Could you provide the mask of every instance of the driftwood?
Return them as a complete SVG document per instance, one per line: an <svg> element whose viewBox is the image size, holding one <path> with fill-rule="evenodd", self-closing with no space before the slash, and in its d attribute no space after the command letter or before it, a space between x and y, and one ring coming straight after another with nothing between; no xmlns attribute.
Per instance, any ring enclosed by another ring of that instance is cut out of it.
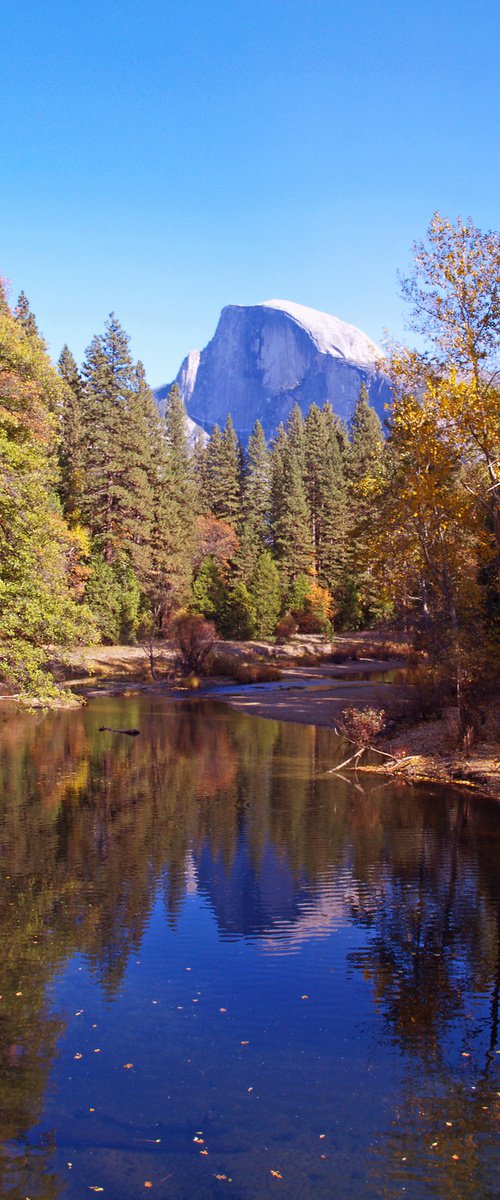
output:
<svg viewBox="0 0 500 1200"><path fill-rule="evenodd" d="M139 735L140 730L136 729L120 729L109 727L100 726L98 729L99 732L110 732L123 734L134 737Z"/></svg>
<svg viewBox="0 0 500 1200"><path fill-rule="evenodd" d="M380 750L372 745L368 744L357 748L356 752L346 760L340 764L330 769L327 774L340 772L344 768L349 767L351 771L364 770L369 771L370 769L377 770L377 768L363 767L359 766L359 761L362 755L367 751L377 754L389 760L385 768L392 773L397 774L399 766L411 760L412 755L408 755L399 759L392 754ZM357 744L349 738L353 746ZM356 765L350 766L351 762Z"/></svg>

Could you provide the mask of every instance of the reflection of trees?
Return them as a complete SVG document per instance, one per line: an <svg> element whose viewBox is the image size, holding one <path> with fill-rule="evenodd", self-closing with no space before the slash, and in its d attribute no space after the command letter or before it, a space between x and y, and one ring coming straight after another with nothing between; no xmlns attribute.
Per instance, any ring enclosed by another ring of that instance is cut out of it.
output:
<svg viewBox="0 0 500 1200"><path fill-rule="evenodd" d="M15 1172L10 1158L0 1161L5 1197L28 1195L54 1200L58 1186L50 1174L50 1146L28 1148L21 1140L37 1121L61 1023L47 1008L46 994L52 976L75 951L84 955L108 998L116 994L131 954L136 955L157 894L164 894L169 920L174 924L184 900L187 853L205 862L220 886L235 873L236 897L240 864L259 885L259 920L253 932L271 931L275 912L290 940L316 936L326 925L315 919L314 904L328 917L328 891L341 879L329 917L341 920L341 905L367 930L368 950L351 961L364 970L391 1035L396 1037L411 1065L399 1114L383 1148L388 1197L397 1174L393 1159L402 1144L426 1146L442 1105L464 1137L469 1099L446 1044L469 1009L473 992L491 990L490 1027L482 1039L473 1083L491 1115L477 1104L477 1138L492 1116L491 1052L497 1037L500 969L496 840L480 836L487 816L457 801L449 808L402 787L357 790L326 772L332 761L330 732L254 719L206 702L175 705L131 698L106 702L43 719L14 716L3 726L0 756L0 814L3 875L0 881L0 996L0 1139L11 1144L18 1137ZM137 738L97 732L99 725L141 728ZM295 901L304 884L312 901L306 912ZM233 904L232 921L237 934L245 931ZM230 889L223 894L226 907L234 903ZM471 1164L476 1144L472 1127Z"/></svg>
<svg viewBox="0 0 500 1200"><path fill-rule="evenodd" d="M372 983L376 1006L383 1012L388 1031L405 1051L406 1070L401 1101L383 1146L377 1152L376 1176L384 1180L381 1196L399 1196L402 1183L411 1197L411 1180L430 1180L429 1195L446 1198L494 1197L499 1163L490 1158L500 1109L492 1059L498 1035L498 951L500 926L496 874L485 871L484 848L489 844L485 828L486 812L458 799L447 807L426 802L419 793L419 812L399 844L397 836L392 841L390 859L378 885L354 903L353 916L371 931L367 948L350 959ZM491 991L490 1004L479 1000Z"/></svg>

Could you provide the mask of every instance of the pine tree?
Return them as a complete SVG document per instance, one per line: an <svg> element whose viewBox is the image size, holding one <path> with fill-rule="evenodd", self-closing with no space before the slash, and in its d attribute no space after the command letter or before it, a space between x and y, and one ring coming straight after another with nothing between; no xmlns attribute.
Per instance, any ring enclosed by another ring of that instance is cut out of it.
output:
<svg viewBox="0 0 500 1200"><path fill-rule="evenodd" d="M272 483L273 531L274 547L285 591L301 572L308 574L314 573L314 550L311 532L311 518L304 481L305 452L300 410L296 409L300 416L300 423L295 412L291 416L291 431L280 428L273 447L272 462L273 479Z"/></svg>
<svg viewBox="0 0 500 1200"><path fill-rule="evenodd" d="M349 461L349 475L352 482L356 484L370 476L379 476L383 469L384 439L381 424L377 414L370 404L366 384L362 382L351 423L351 439Z"/></svg>
<svg viewBox="0 0 500 1200"><path fill-rule="evenodd" d="M382 495L384 486L384 440L380 421L374 409L370 406L366 386L362 383L351 424L351 443L348 464L350 514L349 552L349 569L346 581L346 594L353 614L356 608L362 620L371 619L381 613L379 589L374 576L372 550L371 546L378 522L378 503ZM344 620L349 618L345 605Z"/></svg>
<svg viewBox="0 0 500 1200"><path fill-rule="evenodd" d="M338 423L328 402L321 411L315 404L311 406L304 425L305 443L306 485L311 517L311 528L315 557L316 574L321 582L338 597L343 584L347 547L347 507L346 484L338 441Z"/></svg>
<svg viewBox="0 0 500 1200"><path fill-rule="evenodd" d="M279 572L269 550L264 550L258 558L251 581L249 589L255 608L255 626L256 636L266 638L272 637L281 612L282 600Z"/></svg>
<svg viewBox="0 0 500 1200"><path fill-rule="evenodd" d="M228 522L236 529L241 518L241 482L242 460L241 448L230 415L228 415L223 433L216 424L207 447L205 473L206 503L208 509L217 517Z"/></svg>
<svg viewBox="0 0 500 1200"><path fill-rule="evenodd" d="M64 384L61 406L58 411L59 423L59 435L58 454L60 481L58 489L66 518L72 524L78 521L81 515L83 480L83 427L82 423L83 385L75 359L66 344L59 357L58 370Z"/></svg>
<svg viewBox="0 0 500 1200"><path fill-rule="evenodd" d="M83 510L97 545L108 564L126 557L140 578L146 573L151 532L152 500L150 481L144 458L144 388L138 382L129 350L129 339L112 313L105 325L105 333L94 338L88 350L83 368L84 390L83 422L84 428L84 469Z"/></svg>
<svg viewBox="0 0 500 1200"><path fill-rule="evenodd" d="M240 551L238 557L238 568L244 581L248 584L254 573L258 558L262 553L269 535L269 514L271 495L271 472L270 457L261 423L256 421L248 442L243 482L242 515L240 538Z"/></svg>
<svg viewBox="0 0 500 1200"><path fill-rule="evenodd" d="M38 338L43 349L47 348L39 332L35 316L31 311L28 299L23 291L21 291L14 313L14 318L16 322L27 336Z"/></svg>

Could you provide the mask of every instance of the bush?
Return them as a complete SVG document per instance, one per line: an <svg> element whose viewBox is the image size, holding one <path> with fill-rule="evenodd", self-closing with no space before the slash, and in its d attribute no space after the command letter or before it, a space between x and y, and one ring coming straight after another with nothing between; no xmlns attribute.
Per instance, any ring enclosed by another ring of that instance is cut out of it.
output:
<svg viewBox="0 0 500 1200"><path fill-rule="evenodd" d="M279 643L289 642L297 631L297 624L292 614L287 611L277 624L275 628L275 632L276 638Z"/></svg>
<svg viewBox="0 0 500 1200"><path fill-rule="evenodd" d="M332 597L327 589L322 587L315 581L301 573L293 584L288 597L288 606L297 623L299 631L306 634L322 634L326 636L331 636L332 629L331 620L333 609Z"/></svg>
<svg viewBox="0 0 500 1200"><path fill-rule="evenodd" d="M176 652L175 663L176 668L184 675L199 675L204 673L205 665L216 639L215 625L198 614L180 613L172 621L169 629L169 633L173 640Z"/></svg>
<svg viewBox="0 0 500 1200"><path fill-rule="evenodd" d="M351 708L344 709L336 730L358 746L369 746L385 726L385 710L367 706L363 709Z"/></svg>
<svg viewBox="0 0 500 1200"><path fill-rule="evenodd" d="M283 675L278 668L259 661L243 661L228 653L213 651L206 662L206 670L210 675L228 677L239 683L246 684L278 681Z"/></svg>
<svg viewBox="0 0 500 1200"><path fill-rule="evenodd" d="M282 677L282 672L277 668L265 664L236 662L234 670L233 676L236 681L243 684L252 684L266 682L274 682L279 681Z"/></svg>

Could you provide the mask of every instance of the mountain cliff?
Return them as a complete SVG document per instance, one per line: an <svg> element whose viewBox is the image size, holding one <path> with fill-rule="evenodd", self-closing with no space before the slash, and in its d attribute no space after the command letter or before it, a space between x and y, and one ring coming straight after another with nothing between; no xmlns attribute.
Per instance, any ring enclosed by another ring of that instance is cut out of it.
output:
<svg viewBox="0 0 500 1200"><path fill-rule="evenodd" d="M306 413L313 402L321 406L328 399L335 412L346 422L351 418L361 383L366 382L371 403L382 417L385 403L390 399L386 379L376 368L382 352L363 332L331 315L287 301L272 300L253 306L227 306L222 311L215 334L203 351L192 350L183 362L176 379L190 418L210 433L215 423L223 426L229 411L240 438L245 442L258 417L268 438L274 433L280 421L285 421L295 402ZM156 392L160 403L169 391L169 384Z"/></svg>

